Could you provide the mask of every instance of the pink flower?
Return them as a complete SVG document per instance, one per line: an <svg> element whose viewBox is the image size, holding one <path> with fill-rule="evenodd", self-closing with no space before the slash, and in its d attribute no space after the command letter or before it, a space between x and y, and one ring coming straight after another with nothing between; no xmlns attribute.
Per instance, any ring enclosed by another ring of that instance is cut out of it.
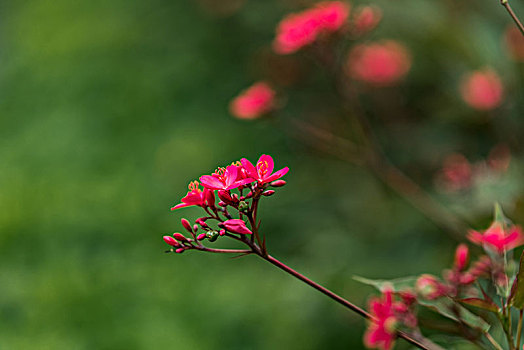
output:
<svg viewBox="0 0 524 350"><path fill-rule="evenodd" d="M361 6L357 9L356 9L353 21L353 28L352 28L354 35L360 36L369 32L375 28L378 24L382 18L382 12L379 7L373 6Z"/></svg>
<svg viewBox="0 0 524 350"><path fill-rule="evenodd" d="M213 175L204 175L200 177L200 181L203 186L211 190L218 190L227 191L239 187L255 180L249 178L245 179L237 180L238 174L238 167L235 165L231 165L226 168L218 168Z"/></svg>
<svg viewBox="0 0 524 350"><path fill-rule="evenodd" d="M273 110L275 106L275 93L271 87L265 82L258 82L241 93L230 102L230 113L234 116L240 119L255 119Z"/></svg>
<svg viewBox="0 0 524 350"><path fill-rule="evenodd" d="M340 1L327 1L316 4L314 7L298 13L287 15L278 25L276 31L276 37L273 43L273 47L276 53L283 54L290 54L315 41L320 33L325 32L331 32L339 30L345 22L349 14L350 7L347 3Z"/></svg>
<svg viewBox="0 0 524 350"><path fill-rule="evenodd" d="M261 184L268 183L278 179L285 175L289 171L289 167L284 167L273 174L274 166L274 162L272 157L268 155L262 155L257 162L256 167L248 160L242 157L241 161L242 165L249 177L257 181Z"/></svg>
<svg viewBox="0 0 524 350"><path fill-rule="evenodd" d="M388 350L393 347L396 336L396 332L397 318L394 313L393 304L393 296L391 290L385 290L381 298L372 298L369 303L369 310L374 320L369 325L364 336L364 345L368 348L374 348L384 350Z"/></svg>
<svg viewBox="0 0 524 350"><path fill-rule="evenodd" d="M191 206L198 206L202 207L211 206L214 204L214 193L206 188L205 187L202 191L199 187L199 181L192 181L188 186L189 190L186 196L181 199L182 203L178 204L171 208L171 210L175 210L181 208Z"/></svg>
<svg viewBox="0 0 524 350"><path fill-rule="evenodd" d="M505 43L510 55L514 60L519 61L524 61L524 38L522 34L518 28L517 29L512 23L507 29L505 33Z"/></svg>
<svg viewBox="0 0 524 350"><path fill-rule="evenodd" d="M377 86L385 86L394 84L404 77L411 67L411 59L407 49L399 43L391 40L382 42L356 45L349 53L347 67L348 74L353 78Z"/></svg>
<svg viewBox="0 0 524 350"><path fill-rule="evenodd" d="M316 18L320 24L319 27L320 30L331 31L336 31L340 29L346 21L350 11L350 6L346 3L342 1L324 1L316 4L314 8L310 10Z"/></svg>
<svg viewBox="0 0 524 350"><path fill-rule="evenodd" d="M455 264L455 269L459 271L463 270L466 266L468 261L469 255L469 248L464 244L460 244L457 248L455 254L455 259L454 266Z"/></svg>
<svg viewBox="0 0 524 350"><path fill-rule="evenodd" d="M513 226L506 230L502 226L499 222L494 222L483 234L477 231L470 230L467 237L471 242L485 247L489 247L501 254L505 251L513 249L524 244L524 236L520 227L518 226Z"/></svg>
<svg viewBox="0 0 524 350"><path fill-rule="evenodd" d="M218 226L222 226L227 230L234 233L243 234L252 234L252 233L247 227L244 221L240 219L232 219L225 221Z"/></svg>
<svg viewBox="0 0 524 350"><path fill-rule="evenodd" d="M443 163L443 167L439 176L443 186L449 191L457 191L468 188L472 185L473 171L471 165L467 159L461 154L455 153L446 157Z"/></svg>
<svg viewBox="0 0 524 350"><path fill-rule="evenodd" d="M460 90L463 100L471 107L478 110L490 110L496 108L501 104L503 97L503 88L502 83L498 75L492 69L485 69L483 70L478 70L464 76L462 79L460 86Z"/></svg>

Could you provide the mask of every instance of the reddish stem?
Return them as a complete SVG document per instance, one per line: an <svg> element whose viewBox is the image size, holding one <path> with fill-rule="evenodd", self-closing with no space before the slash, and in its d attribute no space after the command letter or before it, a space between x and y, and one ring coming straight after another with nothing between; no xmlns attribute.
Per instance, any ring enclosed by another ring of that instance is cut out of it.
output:
<svg viewBox="0 0 524 350"><path fill-rule="evenodd" d="M290 274L314 288L334 300L365 318L369 320L373 320L373 316L361 308L353 304L352 303L315 282L286 265L270 255L265 256L259 255L264 259L281 269ZM431 350L431 349L417 340L414 339L404 332L398 331L397 336L407 341L413 345L421 349Z"/></svg>

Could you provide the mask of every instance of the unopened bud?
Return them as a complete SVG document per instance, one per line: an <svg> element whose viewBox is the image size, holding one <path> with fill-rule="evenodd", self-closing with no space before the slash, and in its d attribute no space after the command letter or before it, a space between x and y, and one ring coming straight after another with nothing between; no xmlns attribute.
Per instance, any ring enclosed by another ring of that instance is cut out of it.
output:
<svg viewBox="0 0 524 350"><path fill-rule="evenodd" d="M248 203L244 201L240 201L238 206L238 210L241 211L247 211L245 210L249 209L249 207Z"/></svg>
<svg viewBox="0 0 524 350"><path fill-rule="evenodd" d="M460 244L457 248L455 254L455 268L460 271L464 269L467 264L469 255L469 250L466 244Z"/></svg>
<svg viewBox="0 0 524 350"><path fill-rule="evenodd" d="M173 236L176 240L183 242L187 242L188 240L185 236L180 233L174 233Z"/></svg>
<svg viewBox="0 0 524 350"><path fill-rule="evenodd" d="M193 230L190 223L187 219L183 218L182 217L181 222L183 227L190 233L194 232L193 231Z"/></svg>
<svg viewBox="0 0 524 350"><path fill-rule="evenodd" d="M225 229L221 229L219 232L220 237L221 236L225 235L226 231Z"/></svg>
<svg viewBox="0 0 524 350"><path fill-rule="evenodd" d="M217 204L222 207L226 207L227 205L225 202L221 201Z"/></svg>
<svg viewBox="0 0 524 350"><path fill-rule="evenodd" d="M274 194L276 192L273 190L267 190L265 191L261 194L265 196L268 197Z"/></svg>
<svg viewBox="0 0 524 350"><path fill-rule="evenodd" d="M197 240L201 241L201 240L205 239L207 235L205 234L207 233L202 233L197 236Z"/></svg>
<svg viewBox="0 0 524 350"><path fill-rule="evenodd" d="M179 244L173 237L169 236L163 236L164 241L168 244L175 247L179 246Z"/></svg>
<svg viewBox="0 0 524 350"><path fill-rule="evenodd" d="M249 198L253 196L253 192L252 191L248 192L245 196L245 198Z"/></svg>
<svg viewBox="0 0 524 350"><path fill-rule="evenodd" d="M272 182L269 184L273 187L281 187L285 185L286 185L286 181L284 180L277 180Z"/></svg>
<svg viewBox="0 0 524 350"><path fill-rule="evenodd" d="M207 228L208 226L205 221L209 218L203 217L202 218L198 218L196 219L196 223L202 227L203 228ZM195 231L197 230L196 228Z"/></svg>
<svg viewBox="0 0 524 350"><path fill-rule="evenodd" d="M208 231L206 234L206 236L210 242L212 242L216 241L219 235L220 234L216 231Z"/></svg>
<svg viewBox="0 0 524 350"><path fill-rule="evenodd" d="M444 295L446 290L445 291L445 286L440 283L437 278L431 275L423 274L425 275L420 276L416 282L415 287L417 293L421 295L424 299L432 300L440 297Z"/></svg>
<svg viewBox="0 0 524 350"><path fill-rule="evenodd" d="M174 252L178 253L182 253L186 250L183 248L179 248Z"/></svg>
<svg viewBox="0 0 524 350"><path fill-rule="evenodd" d="M207 190L205 193L205 201L208 206L212 208L214 207L215 203L215 198L214 191L212 190Z"/></svg>

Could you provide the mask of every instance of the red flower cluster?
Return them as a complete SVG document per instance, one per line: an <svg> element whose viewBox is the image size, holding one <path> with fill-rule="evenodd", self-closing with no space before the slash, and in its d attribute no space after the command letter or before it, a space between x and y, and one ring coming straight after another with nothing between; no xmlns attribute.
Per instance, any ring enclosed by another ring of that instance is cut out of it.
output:
<svg viewBox="0 0 524 350"><path fill-rule="evenodd" d="M414 314L413 309L414 303L416 299L414 295L408 292L397 293L400 298L398 301L394 301L395 294L392 290L386 288L380 298L374 297L369 302L369 308L372 319L364 336L364 343L367 348L374 348L384 350L388 350L393 347L396 336L397 329L401 325L411 328L417 327L417 320Z"/></svg>
<svg viewBox="0 0 524 350"><path fill-rule="evenodd" d="M262 155L255 166L245 158L226 167L218 168L212 175L204 175L199 178L200 182L194 181L190 183L187 195L183 197L180 203L170 209L174 210L190 206L198 206L206 211L206 216L197 218L192 226L187 219L182 219L182 225L193 237L189 238L180 233L176 233L171 236L164 236L164 241L173 247L172 251L179 253L189 249L210 250L202 245L200 241L207 239L213 243L219 236L230 235L253 235L253 212L259 199L263 196L270 196L276 192L266 188L270 187L282 187L286 182L279 179L287 173L290 168L286 167L274 172L274 159L268 155ZM228 209L235 209L238 213L240 218L233 218ZM213 228L207 223L215 220L217 228ZM244 218L250 219L251 230L246 224ZM216 205L215 203L215 192L220 200ZM232 190L238 190L238 193L233 193ZM205 232L199 233L199 228ZM201 183L203 189L199 188Z"/></svg>
<svg viewBox="0 0 524 350"><path fill-rule="evenodd" d="M347 19L350 11L350 5L342 1L327 1L318 3L313 7L299 13L291 14L284 18L279 24L276 31L276 37L273 44L274 51L280 54L289 54L295 52L303 47L312 43L323 33L335 32L341 28Z"/></svg>

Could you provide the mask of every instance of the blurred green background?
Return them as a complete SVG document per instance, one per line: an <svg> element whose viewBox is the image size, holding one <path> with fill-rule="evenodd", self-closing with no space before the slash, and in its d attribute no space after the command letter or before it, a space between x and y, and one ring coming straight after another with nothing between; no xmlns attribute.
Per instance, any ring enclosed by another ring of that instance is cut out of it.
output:
<svg viewBox="0 0 524 350"><path fill-rule="evenodd" d="M372 290L351 280L354 273L376 279L439 271L451 263L454 241L366 171L312 151L295 139L274 120L251 123L232 119L226 110L230 99L268 70L260 60L267 55L276 24L285 13L300 8L299 3L248 0L243 3L181 0L114 1L0 1L0 286L0 349L361 349L364 321L310 288L253 256L239 259L191 252L179 255L166 254L161 235L180 230L179 218L199 215L197 208L172 212L168 209L185 194L187 182L244 156L254 161L264 152L273 155L277 167L289 166L288 185L262 203L263 228L272 254L321 283L363 306ZM376 1L384 10L384 22L374 36L402 39L413 51L414 67L403 89L406 104L418 112L416 119L404 120L381 132L389 155L429 189L434 189L427 173L437 168L446 152L461 151L474 160L481 157L510 130L518 141L522 135L522 67L509 60L501 45L501 36L509 20L496 1L464 1L402 0L393 2ZM463 69L475 69L487 64L494 66L508 82L508 102L497 119L478 118L460 102L455 86ZM480 227L489 221L489 209L495 199L506 203L509 217L524 218L519 201L522 181L517 145L509 177L496 187L440 199L457 210L471 215ZM288 107L282 115L301 117L304 101L312 101L318 113L329 98L328 83L321 78L306 78L289 89Z"/></svg>

